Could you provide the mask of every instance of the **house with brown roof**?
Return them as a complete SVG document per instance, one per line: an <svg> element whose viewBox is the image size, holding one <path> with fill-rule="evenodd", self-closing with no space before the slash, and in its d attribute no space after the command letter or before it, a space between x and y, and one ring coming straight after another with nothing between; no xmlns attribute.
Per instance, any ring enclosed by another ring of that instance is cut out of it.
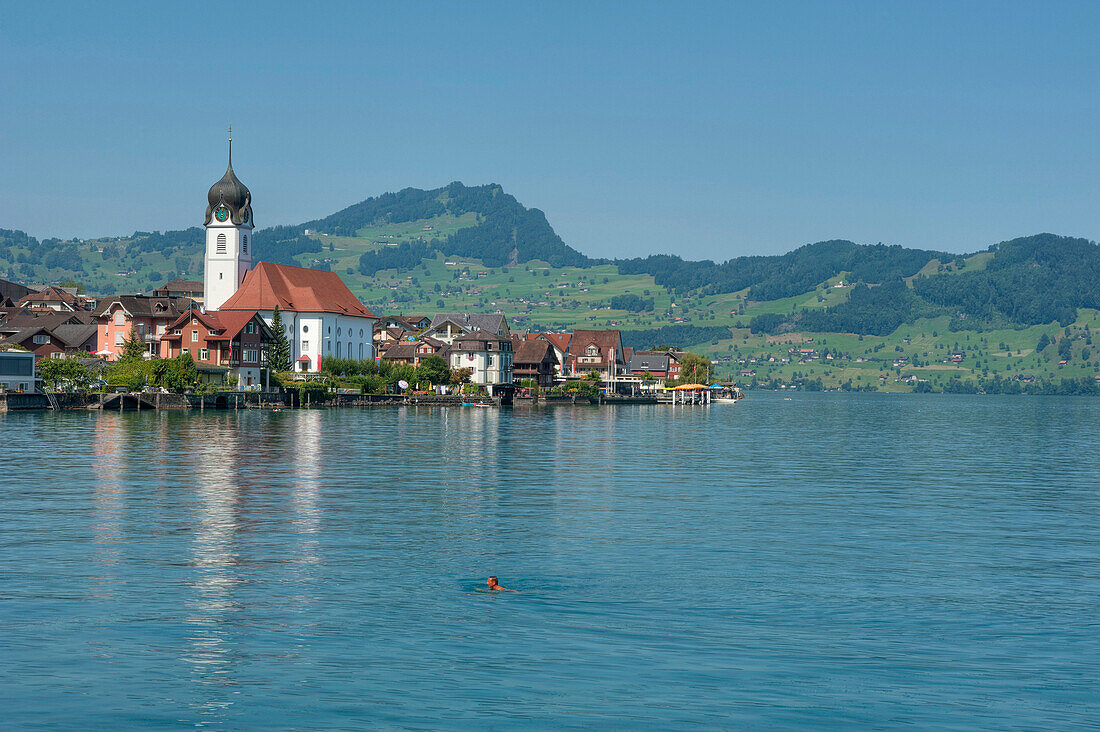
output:
<svg viewBox="0 0 1100 732"><path fill-rule="evenodd" d="M97 349L97 324L94 314L84 311L60 311L36 308L23 308L7 315L0 324L0 343L17 345L34 353L38 357L86 356Z"/></svg>
<svg viewBox="0 0 1100 732"><path fill-rule="evenodd" d="M97 354L113 361L117 359L132 329L136 329L139 337L145 343L147 357L155 357L161 353L160 340L169 325L191 308L193 302L190 298L168 297L155 297L143 295L126 295L102 299L96 313L98 324Z"/></svg>
<svg viewBox="0 0 1100 732"><path fill-rule="evenodd" d="M549 387L553 386L556 370L560 363L550 342L544 339L530 339L518 336L513 336L513 380L517 381L526 379L535 380L540 387Z"/></svg>
<svg viewBox="0 0 1100 732"><path fill-rule="evenodd" d="M203 302L204 287L203 282L178 279L169 281L152 292L153 296L166 296L187 297L199 303Z"/></svg>
<svg viewBox="0 0 1100 732"><path fill-rule="evenodd" d="M544 332L542 333L526 333L526 340L544 340L550 344L554 351L556 359L558 363L555 367L555 373L560 377L563 373L571 339L573 333L560 333Z"/></svg>
<svg viewBox="0 0 1100 732"><path fill-rule="evenodd" d="M27 294L19 299L18 304L23 307L36 308L46 308L57 311L65 311L70 312L88 309L89 303L88 299L67 290L51 285L40 291ZM94 300L92 300L92 307L94 307Z"/></svg>
<svg viewBox="0 0 1100 732"><path fill-rule="evenodd" d="M204 366L210 371L222 371L236 380L240 389L261 386L261 370L266 367L269 350L275 339L274 333L257 311L206 311L198 307L193 307L172 322L161 339L161 358L176 358L184 351L188 351L201 370Z"/></svg>
<svg viewBox="0 0 1100 732"><path fill-rule="evenodd" d="M36 292L33 289L17 283L2 279L0 279L0 305L6 302L10 302L13 307L25 296Z"/></svg>
<svg viewBox="0 0 1100 732"><path fill-rule="evenodd" d="M425 337L414 341L389 341L386 348L381 355L382 360L397 364L405 364L417 367L425 357L432 355L439 355L446 358L450 345L429 337Z"/></svg>
<svg viewBox="0 0 1100 732"><path fill-rule="evenodd" d="M324 357L369 359L374 357L373 330L378 318L356 298L336 273L265 262L260 262L246 274L242 283L235 293L220 306L219 311L240 311L259 312L269 327L272 323L274 310L278 306L291 349L291 358L296 371L311 372L320 371Z"/></svg>
<svg viewBox="0 0 1100 732"><path fill-rule="evenodd" d="M574 330L570 342L565 364L565 374L580 377L594 371L598 373L605 383L613 384L625 372L626 364L620 330Z"/></svg>

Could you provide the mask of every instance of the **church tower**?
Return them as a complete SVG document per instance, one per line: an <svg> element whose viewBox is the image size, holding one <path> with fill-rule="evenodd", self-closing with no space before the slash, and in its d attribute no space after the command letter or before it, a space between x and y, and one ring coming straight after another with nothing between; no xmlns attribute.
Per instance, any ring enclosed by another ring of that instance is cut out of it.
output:
<svg viewBox="0 0 1100 732"><path fill-rule="evenodd" d="M229 143L229 163L225 175L209 189L205 216L206 240L204 271L204 304L207 310L216 310L235 293L252 265L253 244L252 239L253 223L250 192L236 176L232 167L231 151L232 139L230 134Z"/></svg>

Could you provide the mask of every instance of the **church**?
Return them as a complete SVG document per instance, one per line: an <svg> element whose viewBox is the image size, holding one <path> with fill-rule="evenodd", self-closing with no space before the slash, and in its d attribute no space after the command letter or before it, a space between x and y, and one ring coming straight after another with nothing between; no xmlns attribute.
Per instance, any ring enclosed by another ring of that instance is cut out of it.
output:
<svg viewBox="0 0 1100 732"><path fill-rule="evenodd" d="M232 141L230 137L228 167L223 177L209 189L205 220L204 303L207 310L230 312L256 312L271 327L277 305L291 349L292 369L301 372L319 372L325 358L373 359L373 328L377 317L359 301L336 273L266 262L253 263L254 249L253 233L254 223L250 190L236 177L232 164Z"/></svg>

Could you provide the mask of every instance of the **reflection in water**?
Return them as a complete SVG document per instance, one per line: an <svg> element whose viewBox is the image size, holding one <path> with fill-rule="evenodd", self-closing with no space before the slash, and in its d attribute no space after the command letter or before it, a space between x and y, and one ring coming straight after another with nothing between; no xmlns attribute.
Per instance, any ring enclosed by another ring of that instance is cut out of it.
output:
<svg viewBox="0 0 1100 732"><path fill-rule="evenodd" d="M847 395L755 395L734 409L645 407L489 410L428 408L184 414L0 414L8 454L19 456L24 482L0 482L7 514L0 526L0 627L7 629L0 678L6 726L137 728L179 726L240 729L487 726L516 727L782 727L895 726L1077 728L1095 721L1100 634L1095 633L1100 561L1100 401L1087 399ZM476 592L490 572L519 592L493 596Z"/></svg>
<svg viewBox="0 0 1100 732"><path fill-rule="evenodd" d="M122 473L125 459L127 431L123 427L124 415L109 413L102 415L97 422L92 445L95 458L92 467L95 480L93 491L95 518L92 529L96 549L91 559L102 565L101 570L106 573L107 567L119 561L121 556L119 545L123 538L122 521L124 496ZM111 587L114 583L104 576L103 587Z"/></svg>
<svg viewBox="0 0 1100 732"><path fill-rule="evenodd" d="M320 561L317 536L321 525L321 512L319 506L322 472L321 421L323 412L313 409L294 422L293 441L295 456L293 464L295 478L290 499L294 515L291 522L295 535L297 550L297 561L303 564L315 564ZM296 597L301 602L307 601L308 597Z"/></svg>
<svg viewBox="0 0 1100 732"><path fill-rule="evenodd" d="M185 621L191 628L182 660L192 666L192 674L201 684L218 686L233 683L230 678L235 653L230 626L238 605L233 596L242 581L237 571L238 563L234 539L239 528L238 510L239 488L236 482L236 461L232 459L237 447L237 434L230 424L207 424L205 439L191 441L188 456L197 496L192 559L195 572L189 584L194 591ZM212 690L201 696L200 710L209 715L227 709L234 702L222 694Z"/></svg>

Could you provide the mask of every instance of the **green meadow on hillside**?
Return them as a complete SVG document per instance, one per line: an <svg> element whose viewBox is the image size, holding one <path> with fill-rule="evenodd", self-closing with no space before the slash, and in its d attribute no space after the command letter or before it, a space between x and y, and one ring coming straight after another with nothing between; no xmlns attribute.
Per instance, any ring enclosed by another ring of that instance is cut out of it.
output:
<svg viewBox="0 0 1100 732"><path fill-rule="evenodd" d="M258 259L334 271L378 314L430 314L441 311L505 312L518 330L620 329L631 346L673 345L712 356L718 376L746 384L901 391L920 390L1005 389L999 378L1024 386L1067 379L1095 381L1100 365L1091 340L1100 307L1100 255L1094 243L1046 234L1005 242L967 256L881 245L863 246L840 240L810 244L777 257L738 257L721 263L688 261L669 255L614 261L592 259L565 245L540 210L526 208L496 185L470 187L454 183L431 191L409 189L365 200L321 220L256 231L255 248ZM88 240L37 240L18 231L0 230L0 277L29 284L78 283L90 294L146 292L172 278L201 279L204 232L195 227L183 231L137 232L129 237Z"/></svg>

